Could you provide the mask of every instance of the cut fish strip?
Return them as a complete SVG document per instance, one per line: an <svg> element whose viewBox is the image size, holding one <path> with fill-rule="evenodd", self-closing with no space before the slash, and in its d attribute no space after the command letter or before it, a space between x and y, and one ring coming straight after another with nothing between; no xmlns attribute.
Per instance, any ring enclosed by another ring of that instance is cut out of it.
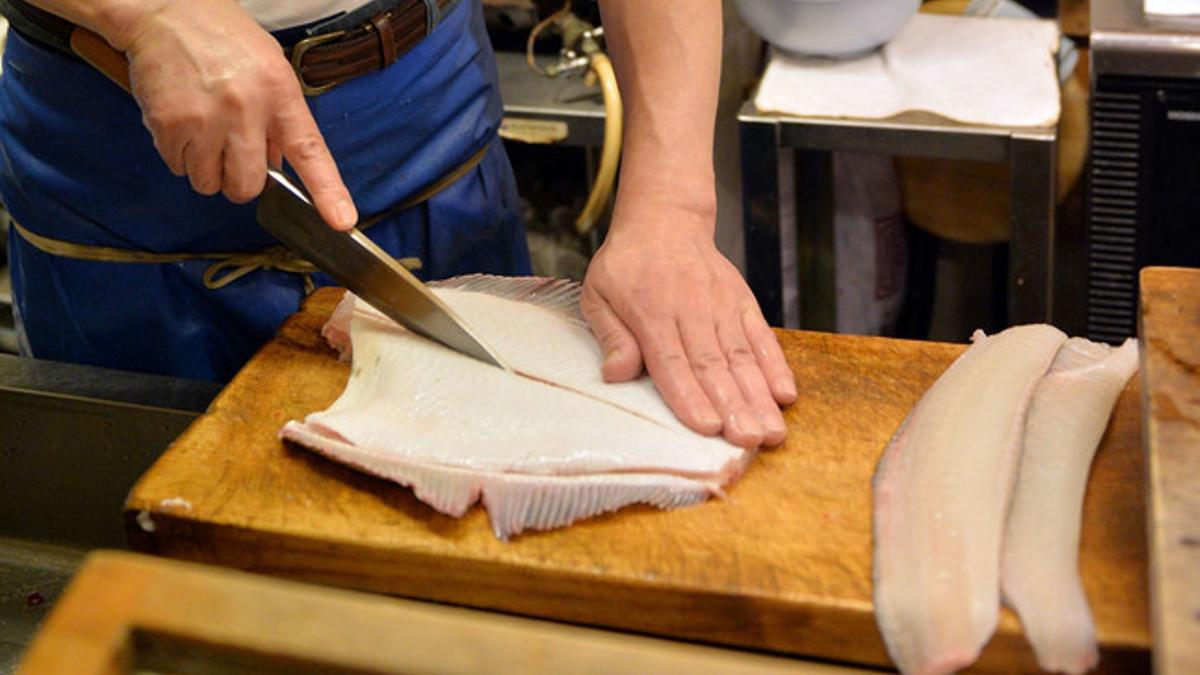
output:
<svg viewBox="0 0 1200 675"><path fill-rule="evenodd" d="M1093 620L1079 574L1078 555L1083 502L1091 463L1108 423L1115 401L1138 367L1138 344L1130 338L1119 349L1073 337L1063 345L1050 369L1036 389L1027 419L1022 457L1005 536L1001 568L1001 582L1005 602L1017 611L1040 665L1044 670L1077 674L1095 667L1099 658Z"/></svg>
<svg viewBox="0 0 1200 675"><path fill-rule="evenodd" d="M994 631L999 613L999 569L1002 533L1019 457L1025 414L1037 382L1046 371L1067 336L1049 325L1012 327L990 338L977 331L971 347L949 367L912 410L885 450L874 477L874 594L876 618L890 655L902 672L917 675L949 673L972 664Z"/></svg>
<svg viewBox="0 0 1200 675"><path fill-rule="evenodd" d="M507 537L529 528L560 527L578 519L638 502L671 508L704 500L741 475L754 452L692 432L677 421L647 378L619 384L605 384L600 377L603 354L578 310L579 284L557 280L474 276L442 282L434 291L517 372L507 372L478 362L404 330L348 293L322 331L328 341L352 359L351 375L343 394L327 409L285 426L281 436L368 472L410 486L418 498L445 513L458 516L482 499L498 536Z"/></svg>

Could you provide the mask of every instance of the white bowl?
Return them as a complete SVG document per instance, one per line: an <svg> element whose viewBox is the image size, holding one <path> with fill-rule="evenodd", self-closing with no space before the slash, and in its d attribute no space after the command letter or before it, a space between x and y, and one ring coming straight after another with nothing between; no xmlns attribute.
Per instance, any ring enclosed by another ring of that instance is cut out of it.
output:
<svg viewBox="0 0 1200 675"><path fill-rule="evenodd" d="M887 42L904 26L918 10L921 0L736 0L736 4L747 24L766 40L781 49L796 53L837 57L853 56L873 49Z"/></svg>

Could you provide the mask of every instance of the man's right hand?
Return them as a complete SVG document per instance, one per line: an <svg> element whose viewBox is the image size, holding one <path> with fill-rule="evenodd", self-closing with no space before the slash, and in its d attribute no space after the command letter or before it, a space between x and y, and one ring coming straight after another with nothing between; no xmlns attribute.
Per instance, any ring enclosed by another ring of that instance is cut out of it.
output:
<svg viewBox="0 0 1200 675"><path fill-rule="evenodd" d="M285 158L306 186L323 218L336 229L348 229L357 222L357 211L306 103L295 75L279 44L233 0L149 0L129 3L96 23L102 35L129 58L132 90L160 155L174 174L188 177L195 191L209 196L220 192L234 202L242 203L257 197L265 186L267 164L278 167Z"/></svg>

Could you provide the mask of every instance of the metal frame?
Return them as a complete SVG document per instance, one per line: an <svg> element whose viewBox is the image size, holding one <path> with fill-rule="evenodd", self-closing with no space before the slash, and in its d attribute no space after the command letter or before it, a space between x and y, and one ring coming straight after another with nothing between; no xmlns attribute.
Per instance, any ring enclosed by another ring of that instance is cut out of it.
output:
<svg viewBox="0 0 1200 675"><path fill-rule="evenodd" d="M797 237L801 300L800 326L831 331L835 327L832 245L832 202L831 151L842 151L1009 163L1011 171L1012 231L1009 277L1009 322L1014 323L1049 321L1052 315L1056 157L1057 128L992 127L959 124L922 113L908 113L886 120L855 120L784 116L759 112L749 100L738 114L741 142L744 227L748 281L771 325L784 325L782 262L778 164L781 150L797 151Z"/></svg>
<svg viewBox="0 0 1200 675"><path fill-rule="evenodd" d="M605 117L604 106L598 89L586 86L580 77L562 76L552 79L538 75L528 67L524 55L510 52L496 52L496 58L505 116L511 117L562 122L568 126L568 136L555 145L590 148L603 145Z"/></svg>
<svg viewBox="0 0 1200 675"><path fill-rule="evenodd" d="M0 355L0 539L12 537L88 547L123 545L125 539L120 512L122 502L132 485L161 453L213 400L221 388L218 384L4 355ZM0 559L7 555L0 545Z"/></svg>
<svg viewBox="0 0 1200 675"><path fill-rule="evenodd" d="M1123 75L1143 77L1200 78L1200 20L1193 16L1158 16L1145 14L1142 0L1096 0L1091 3L1090 13L1092 76Z"/></svg>

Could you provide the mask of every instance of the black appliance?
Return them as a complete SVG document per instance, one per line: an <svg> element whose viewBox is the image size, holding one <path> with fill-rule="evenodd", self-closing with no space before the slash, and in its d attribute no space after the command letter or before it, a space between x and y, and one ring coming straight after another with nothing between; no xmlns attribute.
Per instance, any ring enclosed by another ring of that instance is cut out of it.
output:
<svg viewBox="0 0 1200 675"><path fill-rule="evenodd" d="M1091 339L1116 342L1137 333L1138 271L1149 264L1200 267L1200 17L1158 17L1144 14L1142 0L1091 0L1092 121L1088 200L1086 332Z"/></svg>

